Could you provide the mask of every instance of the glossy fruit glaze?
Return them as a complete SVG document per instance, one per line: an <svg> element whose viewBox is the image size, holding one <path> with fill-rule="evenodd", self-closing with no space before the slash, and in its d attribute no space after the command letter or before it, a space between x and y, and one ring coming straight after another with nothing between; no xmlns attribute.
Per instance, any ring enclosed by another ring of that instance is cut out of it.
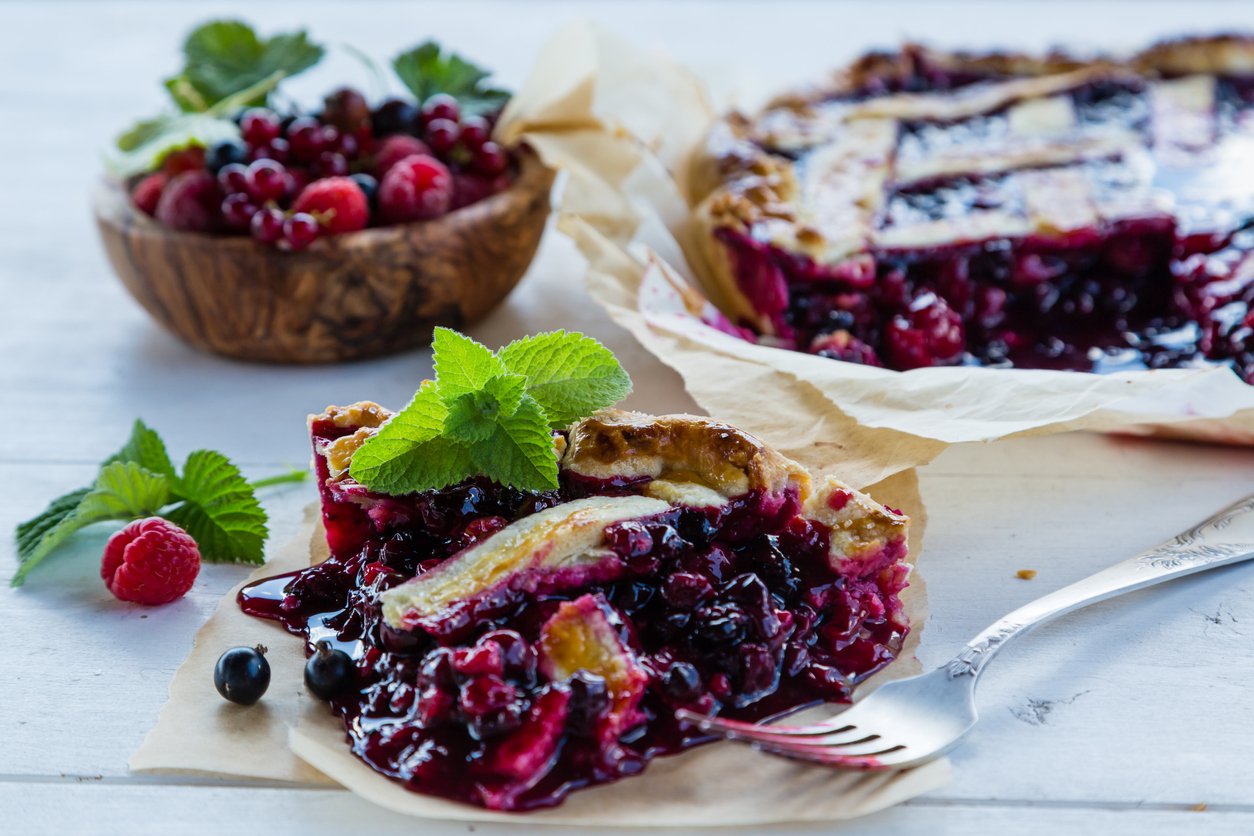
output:
<svg viewBox="0 0 1254 836"><path fill-rule="evenodd" d="M771 344L848 361L904 370L941 364L1099 371L1226 365L1248 383L1254 382L1254 202L1254 79L1220 78L1217 87L1215 146L1196 162L1158 166L1152 186L1173 196L1174 209L1056 235L955 242L926 249L872 249L856 270L847 263L834 268L731 229L719 229L741 290L772 325ZM1023 211L1014 176L954 176L890 190L882 222L885 229L988 210ZM1091 83L1070 93L1079 128L1110 128L1150 137L1150 107L1144 86L1133 81ZM1006 131L1004 112L953 123L907 123L902 129L897 158L923 157L935 149L994 140ZM919 62L914 73L875 84L851 96L858 99L889 93L947 90L991 78L968 73L959 75ZM1094 184L1097 200L1126 194L1136 161L1115 157L1072 166Z"/></svg>
<svg viewBox="0 0 1254 836"><path fill-rule="evenodd" d="M908 631L897 595L905 587L904 542L893 542L859 573L841 576L827 562L828 534L824 526L799 518L796 492L770 499L757 492L734 499L721 510L676 508L650 518L614 523L606 529L607 543L627 568L616 581L540 594L499 590L451 613L432 633L395 631L381 620L378 593L416 576L515 519L575 497L639 493L642 483L583 479L563 473L561 490L539 494L508 490L478 479L405 498L372 495L369 512L360 505L361 487L343 482L331 489L325 461L316 456L331 558L320 565L248 586L238 597L245 613L277 620L313 645L326 639L357 661L357 685L331 703L344 720L349 746L368 764L412 790L497 809L523 810L556 805L571 791L639 773L654 756L675 753L711 739L674 718L677 706L749 720L775 715L820 701L847 701L854 685L895 658ZM553 683L540 672L536 645L542 628L563 603L588 595L602 595L620 643L632 650L648 678L636 723L611 739L595 732L614 708L603 677L581 673ZM314 438L332 439L350 431L316 420Z"/></svg>

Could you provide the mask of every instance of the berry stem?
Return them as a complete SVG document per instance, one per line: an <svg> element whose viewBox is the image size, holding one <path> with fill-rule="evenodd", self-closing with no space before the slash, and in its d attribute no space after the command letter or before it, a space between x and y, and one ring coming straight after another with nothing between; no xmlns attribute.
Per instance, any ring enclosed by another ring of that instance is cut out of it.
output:
<svg viewBox="0 0 1254 836"><path fill-rule="evenodd" d="M290 468L288 473L265 478L249 482L249 487L254 489L281 484L292 483L299 483L305 481L308 475L307 471L294 468Z"/></svg>

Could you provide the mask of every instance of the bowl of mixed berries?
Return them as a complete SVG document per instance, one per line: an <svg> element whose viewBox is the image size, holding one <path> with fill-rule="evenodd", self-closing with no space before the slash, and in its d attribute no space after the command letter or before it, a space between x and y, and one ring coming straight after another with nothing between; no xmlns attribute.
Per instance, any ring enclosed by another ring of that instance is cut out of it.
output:
<svg viewBox="0 0 1254 836"><path fill-rule="evenodd" d="M299 31L260 38L244 23L217 20L193 31L184 46L186 67L165 83L179 112L141 123L118 139L118 150L107 157L110 172L95 193L95 212L109 259L127 289L161 324L197 348L240 359L289 363L338 362L392 353L430 342L434 326L461 327L484 316L516 286L535 254L548 216L553 175L526 146L506 148L493 140L493 130L509 94L484 84L489 73L429 42L396 57L392 66L410 94L372 104L359 90L344 86L325 97L321 108L301 109L279 96L279 82L316 64L324 50Z"/></svg>

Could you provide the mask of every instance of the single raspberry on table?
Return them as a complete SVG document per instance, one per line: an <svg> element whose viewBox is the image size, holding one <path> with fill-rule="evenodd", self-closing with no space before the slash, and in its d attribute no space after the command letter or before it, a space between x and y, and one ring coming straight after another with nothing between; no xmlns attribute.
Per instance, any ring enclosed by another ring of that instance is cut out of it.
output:
<svg viewBox="0 0 1254 836"><path fill-rule="evenodd" d="M357 183L348 177L329 177L311 183L303 189L292 206L294 212L311 214L317 219L322 229L330 233L351 232L365 228L369 219L369 207L367 197Z"/></svg>
<svg viewBox="0 0 1254 836"><path fill-rule="evenodd" d="M106 545L101 568L101 575L109 591L118 599L148 605L164 604L178 599L191 589L200 567L200 554L195 540L177 525L159 517L152 517L132 522L112 536Z"/></svg>
<svg viewBox="0 0 1254 836"><path fill-rule="evenodd" d="M432 157L420 154L407 157L394 165L383 178L378 193L380 216L385 223L399 223L432 218L445 214L449 209L453 188L452 177L444 164Z"/></svg>
<svg viewBox="0 0 1254 836"><path fill-rule="evenodd" d="M160 171L144 177L135 187L131 194L132 200L136 207L150 216L154 215L163 190L169 181L169 177Z"/></svg>
<svg viewBox="0 0 1254 836"><path fill-rule="evenodd" d="M375 177L380 180L385 176L388 170L398 162L407 157L419 154L432 154L427 145L411 135L405 134L392 134L382 141L375 155L372 171Z"/></svg>
<svg viewBox="0 0 1254 836"><path fill-rule="evenodd" d="M218 226L223 195L215 177L201 169L180 174L172 179L162 192L155 211L155 218L163 224L174 229L199 232L211 231Z"/></svg>

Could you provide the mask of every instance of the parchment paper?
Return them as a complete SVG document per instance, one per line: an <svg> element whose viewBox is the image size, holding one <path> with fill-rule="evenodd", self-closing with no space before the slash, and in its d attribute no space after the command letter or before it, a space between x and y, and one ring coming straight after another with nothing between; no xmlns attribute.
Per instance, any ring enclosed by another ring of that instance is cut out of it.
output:
<svg viewBox="0 0 1254 836"><path fill-rule="evenodd" d="M570 172L570 184L562 197L560 228L573 238L589 261L588 284L594 296L655 355L681 373L691 394L708 411L777 443L743 381L752 380L762 395L793 388L808 407L797 418L814 438L849 449L866 450L867 431L888 431L888 438L869 445L879 457L866 463L881 472L929 461L948 444L1081 429L1132 432L1248 444L1254 441L1254 390L1226 369L1133 371L1106 375L1059 371L954 367L896 372L753 344L737 337L719 311L719 299L686 203L689 163L716 115L700 80L665 56L636 48L586 23L560 29L546 46L531 78L507 109L498 129L505 140L530 142L549 165Z"/></svg>
<svg viewBox="0 0 1254 836"><path fill-rule="evenodd" d="M317 784L339 783L376 804L417 817L477 821L519 821L606 826L716 826L791 821L846 819L874 812L946 784L951 770L946 759L898 773L850 773L799 765L723 742L680 755L655 759L643 775L572 794L560 808L524 814L497 813L408 792L359 761L349 752L342 724L325 706L303 690L304 642L273 623L242 614L235 599L240 585L223 599L214 615L197 634L194 649L173 678L168 702L148 738L129 761L132 771L213 773ZM212 672L218 656L229 647L260 643L267 645L273 680L264 698L252 707L227 704L213 688ZM923 581L915 571L901 601L913 627L898 661L859 688L859 698L886 680L920 672L915 653L927 615ZM905 470L867 489L877 499L910 515L910 560L918 559L926 520L914 470ZM306 510L305 529L245 582L296 569L326 557L325 539L315 505ZM831 707L814 709L801 717L831 715Z"/></svg>

